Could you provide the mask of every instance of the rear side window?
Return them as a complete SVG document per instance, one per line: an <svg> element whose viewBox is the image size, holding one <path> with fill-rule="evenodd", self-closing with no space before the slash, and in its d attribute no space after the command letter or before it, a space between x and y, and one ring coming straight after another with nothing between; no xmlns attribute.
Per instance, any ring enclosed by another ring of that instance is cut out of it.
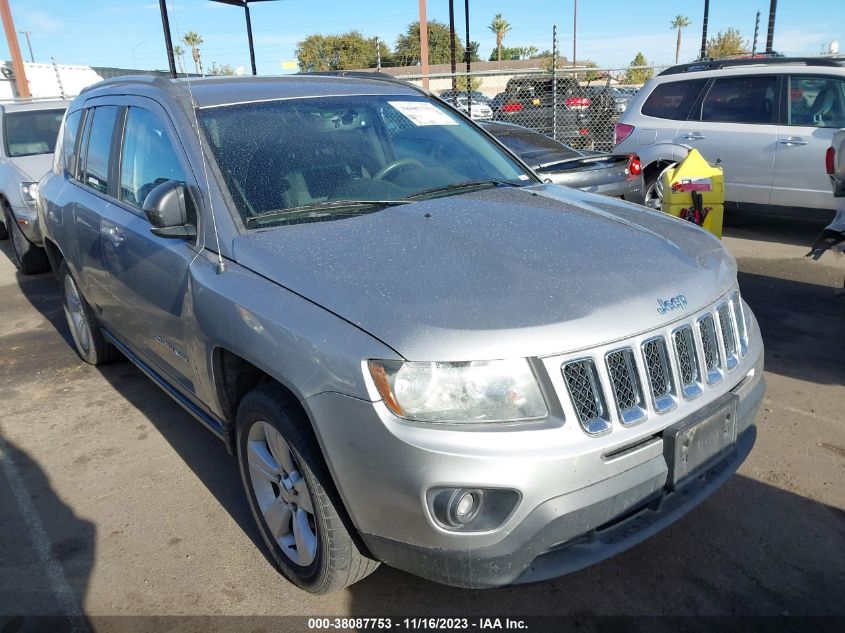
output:
<svg viewBox="0 0 845 633"><path fill-rule="evenodd" d="M77 147L77 141L79 134L79 130L83 112L82 110L77 110L67 116L64 125L61 151L64 169L67 171L69 177L73 178L77 178L77 160L78 156Z"/></svg>
<svg viewBox="0 0 845 633"><path fill-rule="evenodd" d="M651 116L661 119L671 119L677 121L684 121L688 117L693 105L707 82L707 79L690 79L686 81L675 81L658 85L649 95L640 111L647 116Z"/></svg>
<svg viewBox="0 0 845 633"><path fill-rule="evenodd" d="M131 107L127 115L121 165L120 184L120 200L140 210L147 195L158 185L171 180L185 183L185 175L175 150L169 139L165 124L153 113L143 108Z"/></svg>
<svg viewBox="0 0 845 633"><path fill-rule="evenodd" d="M87 185L102 193L108 193L109 158L118 107L114 106L101 106L93 109L88 115L93 117L88 138L83 181Z"/></svg>
<svg viewBox="0 0 845 633"><path fill-rule="evenodd" d="M706 83L707 79L697 79L664 83L656 86L646 100L641 109L641 113L647 116L675 120L686 120L693 106Z"/></svg>
<svg viewBox="0 0 845 633"><path fill-rule="evenodd" d="M776 123L776 110L777 76L742 76L716 79L702 103L701 120L711 122L766 124Z"/></svg>

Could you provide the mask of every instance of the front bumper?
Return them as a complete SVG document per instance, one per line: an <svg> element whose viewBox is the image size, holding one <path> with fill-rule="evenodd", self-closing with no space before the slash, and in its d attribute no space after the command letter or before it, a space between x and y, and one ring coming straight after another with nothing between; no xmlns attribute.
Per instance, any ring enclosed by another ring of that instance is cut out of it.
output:
<svg viewBox="0 0 845 633"><path fill-rule="evenodd" d="M37 211L25 206L15 206L11 208L12 220L16 221L22 232L26 238L28 240L37 246L43 246L43 238L38 221L38 216Z"/></svg>
<svg viewBox="0 0 845 633"><path fill-rule="evenodd" d="M725 482L749 454L756 437L754 419L765 391L761 354L735 376L738 384L723 397L737 398L737 440L730 452L678 490L670 491L667 486L668 468L660 432L613 460L586 454L562 456L543 429L521 432L482 433L418 429L388 418L383 405L334 394L319 394L308 401L332 475L351 518L372 555L386 564L444 584L476 588L537 581L576 571L627 549L677 520ZM425 491L435 486L509 487L520 491L521 501L511 516L496 530L461 534L441 527L432 518L425 501ZM559 436L561 427L547 430Z"/></svg>

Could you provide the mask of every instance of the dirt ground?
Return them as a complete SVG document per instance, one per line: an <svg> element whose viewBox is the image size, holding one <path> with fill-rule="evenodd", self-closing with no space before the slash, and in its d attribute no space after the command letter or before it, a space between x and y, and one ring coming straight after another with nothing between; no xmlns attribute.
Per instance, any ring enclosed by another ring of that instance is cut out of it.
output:
<svg viewBox="0 0 845 633"><path fill-rule="evenodd" d="M19 277L10 262L8 241L0 243L0 605L0 629L11 632L25 625L9 616L76 615L96 616L169 614L174 615L459 615L792 615L845 614L845 330L845 299L832 296L845 277L845 261L827 255L818 263L802 258L820 227L772 221L730 229L724 243L739 261L741 290L758 317L766 343L768 392L759 420L759 443L736 477L680 522L632 550L582 572L541 584L482 591L461 590L437 585L383 566L366 580L339 594L319 598L301 592L279 577L268 562L242 493L235 462L217 440L124 359L101 369L82 364L71 347L53 276Z"/></svg>

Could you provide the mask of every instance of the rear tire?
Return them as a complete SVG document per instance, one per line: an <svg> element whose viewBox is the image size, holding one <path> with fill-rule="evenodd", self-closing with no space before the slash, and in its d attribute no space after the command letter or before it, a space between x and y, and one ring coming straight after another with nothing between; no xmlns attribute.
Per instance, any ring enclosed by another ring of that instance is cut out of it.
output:
<svg viewBox="0 0 845 633"><path fill-rule="evenodd" d="M64 259L59 266L59 279L63 302L64 311L74 344L76 350L81 359L92 365L100 365L111 361L117 356L117 350L104 337L92 309L84 298Z"/></svg>
<svg viewBox="0 0 845 633"><path fill-rule="evenodd" d="M362 553L350 535L332 499L333 485L316 441L310 431L310 423L304 413L281 387L267 382L246 395L238 408L236 432L237 452L242 481L254 518L278 570L291 582L306 591L316 594L325 594L338 591L362 579L374 571L380 564Z"/></svg>
<svg viewBox="0 0 845 633"><path fill-rule="evenodd" d="M13 217L10 210L7 206L4 210L6 230L10 237L14 262L21 274L28 275L46 272L49 268L49 263L45 250L32 243L26 238L21 229Z"/></svg>
<svg viewBox="0 0 845 633"><path fill-rule="evenodd" d="M676 166L676 163L659 165L656 168L649 171L649 174L644 177L643 192L643 205L653 210L661 211L663 193L661 179L663 175L667 170Z"/></svg>

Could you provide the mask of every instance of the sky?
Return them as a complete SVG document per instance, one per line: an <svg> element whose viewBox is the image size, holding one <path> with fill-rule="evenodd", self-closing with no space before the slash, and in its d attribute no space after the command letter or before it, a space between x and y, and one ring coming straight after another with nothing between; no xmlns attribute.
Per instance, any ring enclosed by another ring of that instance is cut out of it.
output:
<svg viewBox="0 0 845 633"><path fill-rule="evenodd" d="M16 31L29 31L35 61L49 63L52 57L57 63L147 69L167 69L167 62L157 0L10 0ZM676 35L669 23L676 14L688 15L693 24L684 31L681 61L693 60L700 46L703 0L582 0L578 4L577 59L591 59L604 68L626 67L640 50L649 62L673 64ZM418 19L418 0L282 0L251 5L258 74L281 74L283 60L295 60L296 43L308 35L341 33L355 28L368 37L377 36L391 45L408 24ZM487 28L496 13L502 13L512 28L505 38L505 46L535 46L540 50L551 49L552 25L557 24L562 55L572 57L573 0L470 0L470 38L480 43L480 54L485 60L495 46L495 35ZM250 68L242 9L205 0L167 0L174 39L192 29L205 39L201 49L205 66L228 64ZM779 0L774 49L790 55L817 54L832 40L837 39L845 53L845 0ZM753 34L756 11L761 11L760 48L764 47L769 4L768 0L710 0L709 34L734 26L749 40ZM428 19L448 23L448 0L427 0ZM458 33L464 33L464 2L454 0ZM0 58L9 60L6 38L0 38ZM20 35L20 47L25 60L30 60L26 40ZM184 60L192 67L189 53Z"/></svg>

